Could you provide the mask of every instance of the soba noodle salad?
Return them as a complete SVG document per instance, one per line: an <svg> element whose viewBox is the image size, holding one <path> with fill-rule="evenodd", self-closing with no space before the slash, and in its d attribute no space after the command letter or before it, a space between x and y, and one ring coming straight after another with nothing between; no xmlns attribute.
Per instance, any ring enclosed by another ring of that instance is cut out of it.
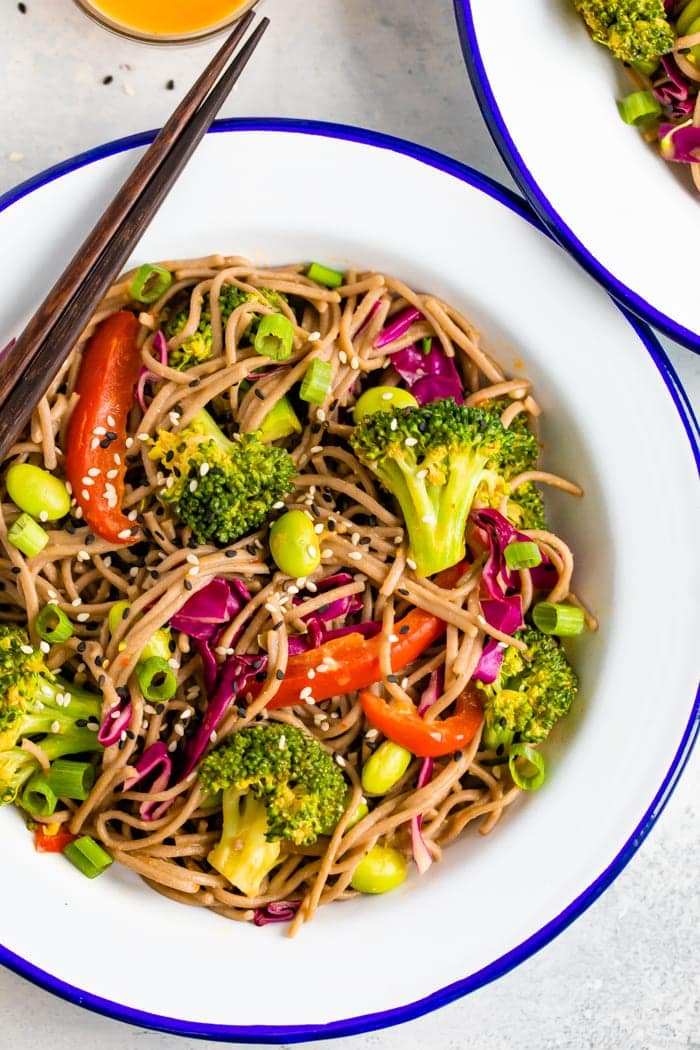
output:
<svg viewBox="0 0 700 1050"><path fill-rule="evenodd" d="M572 0L595 41L607 47L621 60L636 87L617 102L622 121L640 129L648 142L655 144L664 159L688 166L696 188L700 188L700 0Z"/></svg>
<svg viewBox="0 0 700 1050"><path fill-rule="evenodd" d="M382 273L334 270L317 263L263 269L239 257L214 257L143 265L116 281L3 466L0 580L0 801L20 806L39 850L60 852L91 879L118 861L171 899L259 925L286 920L292 933L324 903L395 889L413 866L421 876L471 823L489 833L522 792L539 788L546 776L541 745L574 701L578 681L560 640L596 625L572 590L572 551L546 524L542 485L581 495L578 485L540 469L536 425L540 410L525 376L509 377L484 349L474 325L450 305Z"/></svg>

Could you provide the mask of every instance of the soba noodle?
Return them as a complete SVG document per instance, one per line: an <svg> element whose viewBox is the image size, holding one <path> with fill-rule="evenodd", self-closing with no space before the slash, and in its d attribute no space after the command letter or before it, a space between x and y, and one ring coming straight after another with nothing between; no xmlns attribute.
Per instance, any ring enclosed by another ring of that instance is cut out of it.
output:
<svg viewBox="0 0 700 1050"><path fill-rule="evenodd" d="M292 928L310 919L318 906L354 895L350 883L357 864L375 843L387 841L410 857L410 821L421 813L424 840L434 860L471 823L490 833L520 792L495 754L480 748L479 733L465 750L437 759L430 782L417 788L420 759L413 760L399 782L351 827L346 826L362 795L360 768L382 737L365 719L356 694L269 712L264 707L279 687L288 659L288 638L304 627L300 617L351 593L362 600L362 619L381 621L381 659L387 695L416 701L436 670L442 672L442 692L429 717L449 711L470 681L487 636L512 641L480 616L479 593L482 563L478 558L452 591L412 572L401 518L373 476L354 457L347 442L351 406L364 385L391 381L390 354L429 335L455 360L470 405L496 396L507 400L503 423L525 412L535 421L540 412L527 378L510 379L482 346L475 326L451 306L381 273L347 272L343 286L331 291L306 277L300 265L263 269L241 258L213 257L162 262L175 279L163 298L139 314L142 363L153 375L145 412L135 402L129 418L128 469L124 511L135 524L132 545L110 543L90 532L75 509L59 529L48 526L49 543L37 556L26 560L6 538L18 510L6 497L0 518L2 621L25 623L35 644L34 622L40 608L53 601L73 620L74 636L50 649L48 664L67 678L101 693L106 718L129 696L132 715L117 741L100 756L95 785L84 803L64 801L59 813L44 820L96 838L115 860L139 874L149 886L176 901L208 908L230 919L247 921L271 902L302 902ZM217 642L220 661L232 654L266 652L267 668L263 689L247 707L232 703L215 732L217 742L259 718L303 728L335 756L349 783L348 808L332 834L302 848L283 841L280 862L256 897L246 897L208 864L207 857L220 832L220 808L206 804L196 771L158 792L125 789L141 753L160 740L176 762L207 706L200 661L186 634L177 634L171 661L179 682L174 700L157 704L143 699L133 670L144 643L213 577L242 580L253 596ZM313 357L332 363L332 385L322 405L309 405L302 433L287 443L299 474L286 508L307 511L321 533L322 563L312 578L295 580L279 572L268 554L266 525L223 549L199 544L159 500L158 467L147 454L157 429L180 430L202 407L248 431L256 429L270 406L297 384ZM116 281L8 459L30 462L62 474L68 420L76 402L75 386L84 346L100 321L122 308L138 310L129 293L132 273ZM281 308L296 327L293 358L260 377L261 359L242 338L250 316L242 306L222 325L217 295L223 284L282 292ZM153 346L154 332L174 301L189 301L188 322L169 344L171 352L197 329L204 297L210 295L213 357L182 372L162 363ZM389 676L393 625L411 605L435 614L448 624L446 636L399 677ZM571 592L573 561L569 547L553 533L532 534L557 569L551 599L579 602ZM383 326L409 305L422 315L400 339L378 349L373 345ZM580 495L579 487L550 473L534 472L528 479ZM131 613L111 634L106 617L120 600L131 602ZM342 571L354 580L319 594L314 581ZM155 819L145 819L138 809L143 801L169 803ZM532 602L532 586L523 588L524 603Z"/></svg>

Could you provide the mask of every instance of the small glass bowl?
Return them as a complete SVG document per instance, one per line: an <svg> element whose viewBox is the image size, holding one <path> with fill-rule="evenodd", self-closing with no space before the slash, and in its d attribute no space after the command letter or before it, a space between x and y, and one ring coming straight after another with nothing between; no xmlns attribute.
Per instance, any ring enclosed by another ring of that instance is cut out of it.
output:
<svg viewBox="0 0 700 1050"><path fill-rule="evenodd" d="M235 24L259 0L244 0L232 14L195 32L179 34L162 34L143 31L124 24L112 18L101 9L98 3L94 3L89 0L74 0L78 7L94 20L107 29L126 37L148 43L159 44L180 44L198 41L218 33Z"/></svg>

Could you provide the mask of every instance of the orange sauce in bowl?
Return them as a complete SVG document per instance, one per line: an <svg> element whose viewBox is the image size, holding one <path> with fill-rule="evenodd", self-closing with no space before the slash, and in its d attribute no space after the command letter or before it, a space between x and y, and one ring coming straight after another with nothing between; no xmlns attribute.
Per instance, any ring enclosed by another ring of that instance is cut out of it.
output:
<svg viewBox="0 0 700 1050"><path fill-rule="evenodd" d="M246 0L92 0L91 6L109 19L129 30L156 36L186 36L200 33L234 17L237 11L248 5Z"/></svg>

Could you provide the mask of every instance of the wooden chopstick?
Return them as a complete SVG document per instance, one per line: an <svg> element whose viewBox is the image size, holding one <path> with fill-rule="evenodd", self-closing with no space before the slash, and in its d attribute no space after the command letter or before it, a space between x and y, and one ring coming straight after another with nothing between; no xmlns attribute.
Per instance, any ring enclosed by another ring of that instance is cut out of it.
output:
<svg viewBox="0 0 700 1050"><path fill-rule="evenodd" d="M68 353L202 138L246 65L270 22L263 18L217 82L227 60L251 23L253 16L251 11L238 25L176 110L117 194L12 348L0 361L0 460L4 458L39 401L49 388Z"/></svg>

